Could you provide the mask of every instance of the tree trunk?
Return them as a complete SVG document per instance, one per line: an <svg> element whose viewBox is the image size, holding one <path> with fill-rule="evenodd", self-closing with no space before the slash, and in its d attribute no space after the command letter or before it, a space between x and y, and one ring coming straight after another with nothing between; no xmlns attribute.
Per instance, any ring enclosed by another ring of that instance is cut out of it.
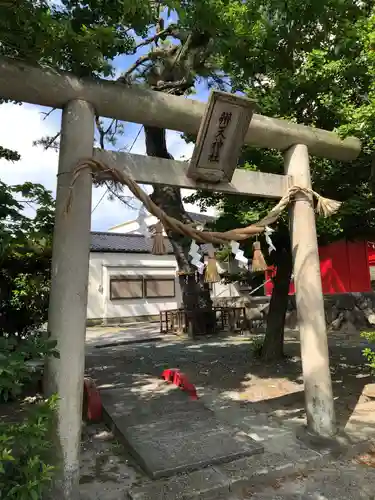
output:
<svg viewBox="0 0 375 500"><path fill-rule="evenodd" d="M267 321L266 333L261 352L261 358L268 362L282 359L284 356L284 335L285 321L288 303L288 295L292 270L292 257L289 244L288 244L277 249L277 256L275 256L275 262L277 269L276 275L274 281L274 286L271 298Z"/></svg>
<svg viewBox="0 0 375 500"><path fill-rule="evenodd" d="M182 295L183 303L186 313L188 332L192 338L198 335L214 333L215 329L215 315L212 309L212 302L209 289L205 284L203 279L199 276L195 267L190 264L189 259L189 253L191 240L179 234L169 231L167 234L172 245L177 262L179 271L184 273L179 279ZM166 187L154 186L154 191L151 197L153 201L169 215L186 223L191 223L192 221L186 212L183 206L181 196L180 189L172 187ZM153 156L163 158L172 159L172 156L167 151L165 130L152 127L145 126L146 146L146 152L148 156Z"/></svg>

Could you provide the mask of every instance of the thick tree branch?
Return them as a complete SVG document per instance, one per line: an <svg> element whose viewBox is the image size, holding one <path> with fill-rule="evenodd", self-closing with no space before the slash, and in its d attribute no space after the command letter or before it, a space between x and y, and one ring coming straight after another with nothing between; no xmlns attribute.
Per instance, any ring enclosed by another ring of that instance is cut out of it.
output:
<svg viewBox="0 0 375 500"><path fill-rule="evenodd" d="M159 48L155 49L144 55L138 58L129 68L125 73L118 78L118 82L129 84L129 78L134 71L140 66L145 63L149 61L154 61L158 59L164 60L168 58L175 53L179 46L173 46L166 48Z"/></svg>
<svg viewBox="0 0 375 500"><path fill-rule="evenodd" d="M152 43L156 43L160 39L166 39L167 36L171 36L176 39L180 40L181 42L185 42L190 34L186 30L182 30L175 24L170 24L167 28L163 29L159 32L143 41L136 46L133 52L134 55L140 47L146 46Z"/></svg>
<svg viewBox="0 0 375 500"><path fill-rule="evenodd" d="M95 119L96 126L99 133L99 139L100 147L105 150L105 139L108 134L111 134L111 138L113 138L116 134L118 130L118 120L114 119L112 119L109 125L105 130L102 124L101 124L99 116L96 116ZM112 131L113 127L114 125L114 130ZM110 138L109 141L111 140Z"/></svg>
<svg viewBox="0 0 375 500"><path fill-rule="evenodd" d="M140 57L134 62L124 74L119 77L118 81L122 83L129 83L128 78L137 68L151 59L149 54Z"/></svg>
<svg viewBox="0 0 375 500"><path fill-rule="evenodd" d="M171 31L171 36L176 39L180 40L180 42L185 43L189 36L189 35L188 31L177 28Z"/></svg>
<svg viewBox="0 0 375 500"><path fill-rule="evenodd" d="M162 30L154 35L146 39L137 45L134 50L133 53L134 54L136 53L138 49L142 47L158 41L161 38L165 38L166 36L171 34L177 27L178 26L174 24L170 24L167 28Z"/></svg>
<svg viewBox="0 0 375 500"><path fill-rule="evenodd" d="M190 81L185 77L181 79L182 80L167 82L158 82L158 85L151 87L155 90L163 91L177 89L186 90L191 87L194 83L193 81Z"/></svg>

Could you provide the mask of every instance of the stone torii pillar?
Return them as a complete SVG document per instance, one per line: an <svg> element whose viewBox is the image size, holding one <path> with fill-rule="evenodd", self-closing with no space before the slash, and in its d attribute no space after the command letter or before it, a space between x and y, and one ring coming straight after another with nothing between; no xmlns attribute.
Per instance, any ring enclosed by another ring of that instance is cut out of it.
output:
<svg viewBox="0 0 375 500"><path fill-rule="evenodd" d="M60 358L49 358L45 378L45 387L48 394L57 393L59 397L59 408L56 419L55 446L56 457L59 467L52 497L57 500L79 500L79 488L80 466L79 460L82 422L82 408L85 353L85 343L90 236L92 177L89 170L82 172L73 189L70 210L66 211L73 170L79 160L88 157L92 157L94 137L94 111L91 105L81 100L72 100L63 108L57 187L55 224L53 242L52 270L48 328L51 338L56 340Z"/></svg>
<svg viewBox="0 0 375 500"><path fill-rule="evenodd" d="M292 251L294 266L294 276L295 292L300 339L308 430L322 437L331 437L335 432L335 417L330 370L324 305L316 229L315 216L312 197L301 192L296 195L294 203L290 210L290 228ZM304 188L311 188L308 147L300 143L288 149L284 155L285 161L285 173L292 177L294 185Z"/></svg>

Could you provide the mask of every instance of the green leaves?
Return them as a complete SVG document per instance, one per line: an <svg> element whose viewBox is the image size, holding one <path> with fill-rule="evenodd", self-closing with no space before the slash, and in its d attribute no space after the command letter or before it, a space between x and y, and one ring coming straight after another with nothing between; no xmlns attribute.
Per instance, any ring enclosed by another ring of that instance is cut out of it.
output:
<svg viewBox="0 0 375 500"><path fill-rule="evenodd" d="M14 399L20 395L24 389L26 385L31 383L36 377L40 376L40 369L38 372L38 361L42 364L47 356L60 357L56 347L56 342L50 339L45 339L39 334L35 334L26 338L6 337L0 337L0 402L6 402Z"/></svg>
<svg viewBox="0 0 375 500"><path fill-rule="evenodd" d="M3 158L9 161L17 161L20 159L20 155L16 152L0 146L0 159Z"/></svg>
<svg viewBox="0 0 375 500"><path fill-rule="evenodd" d="M131 53L135 46L134 33L145 34L149 25L155 18L155 11L148 0L128 1L99 1L92 0L84 4L74 1L65 1L60 4L50 1L22 0L16 8L10 4L0 5L0 53L6 55L72 71L79 76L101 74L105 76L113 76L113 68L111 60L118 55Z"/></svg>
<svg viewBox="0 0 375 500"><path fill-rule="evenodd" d="M50 435L58 398L54 396L44 401L37 403L29 410L21 423L15 424L0 422L0 497L9 500L39 500L48 489L56 469L49 462L49 451L51 447Z"/></svg>
<svg viewBox="0 0 375 500"><path fill-rule="evenodd" d="M321 245L340 238L371 238L374 234L375 184L371 156L375 154L375 7L351 1L331 0L327 2L262 0L261 4L253 2L242 3L241 16L235 9L225 15L235 25L234 32L238 36L236 45L230 36L224 42L218 36L216 45L220 46L222 66L230 77L233 89L245 91L251 98L256 98L263 114L336 131L342 136L355 135L363 141L363 154L353 163L344 163L311 157L313 188L322 195L344 202L339 213L328 219L316 219ZM216 226L221 229L229 229L239 224L248 224L255 221L271 207L267 200L255 200L234 196L204 195L200 193L193 199L204 207L218 204L223 213ZM276 152L245 147L239 166L266 172L283 173L282 157Z"/></svg>
<svg viewBox="0 0 375 500"><path fill-rule="evenodd" d="M375 350L371 347L367 347L362 350L363 357L364 356L367 361L367 363L372 373L375 374ZM368 332L363 332L361 333L361 337L365 338L369 343L375 343L375 333L374 331L370 331Z"/></svg>
<svg viewBox="0 0 375 500"><path fill-rule="evenodd" d="M54 222L54 201L51 194L42 185L27 183L11 187L0 182L0 331L0 335L9 334L25 335L29 331L40 326L46 321L49 293L49 287L52 241L52 234ZM23 209L30 204L36 208L33 216L26 216Z"/></svg>

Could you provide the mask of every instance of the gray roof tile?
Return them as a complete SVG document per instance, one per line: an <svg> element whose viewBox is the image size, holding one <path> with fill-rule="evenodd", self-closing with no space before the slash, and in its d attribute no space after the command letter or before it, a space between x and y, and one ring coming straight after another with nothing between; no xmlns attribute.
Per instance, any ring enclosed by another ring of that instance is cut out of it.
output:
<svg viewBox="0 0 375 500"><path fill-rule="evenodd" d="M118 252L135 253L151 253L153 243L151 239L146 239L143 235L127 233L101 232L91 232L91 239L90 252L101 252L114 253ZM187 213L195 222L202 223L206 223L214 221L214 217L203 214ZM170 241L166 238L165 238L167 254L173 254L173 250Z"/></svg>
<svg viewBox="0 0 375 500"><path fill-rule="evenodd" d="M208 223L213 222L216 218L212 216L208 215L204 213L202 214L198 214L190 212L187 212L187 215L195 222L203 224L204 223Z"/></svg>
<svg viewBox="0 0 375 500"><path fill-rule="evenodd" d="M90 252L115 252L138 253L151 253L152 245L152 239L147 239L142 235L121 233L99 232L91 232L91 241ZM173 254L172 246L167 238L165 238L167 251L168 254Z"/></svg>

